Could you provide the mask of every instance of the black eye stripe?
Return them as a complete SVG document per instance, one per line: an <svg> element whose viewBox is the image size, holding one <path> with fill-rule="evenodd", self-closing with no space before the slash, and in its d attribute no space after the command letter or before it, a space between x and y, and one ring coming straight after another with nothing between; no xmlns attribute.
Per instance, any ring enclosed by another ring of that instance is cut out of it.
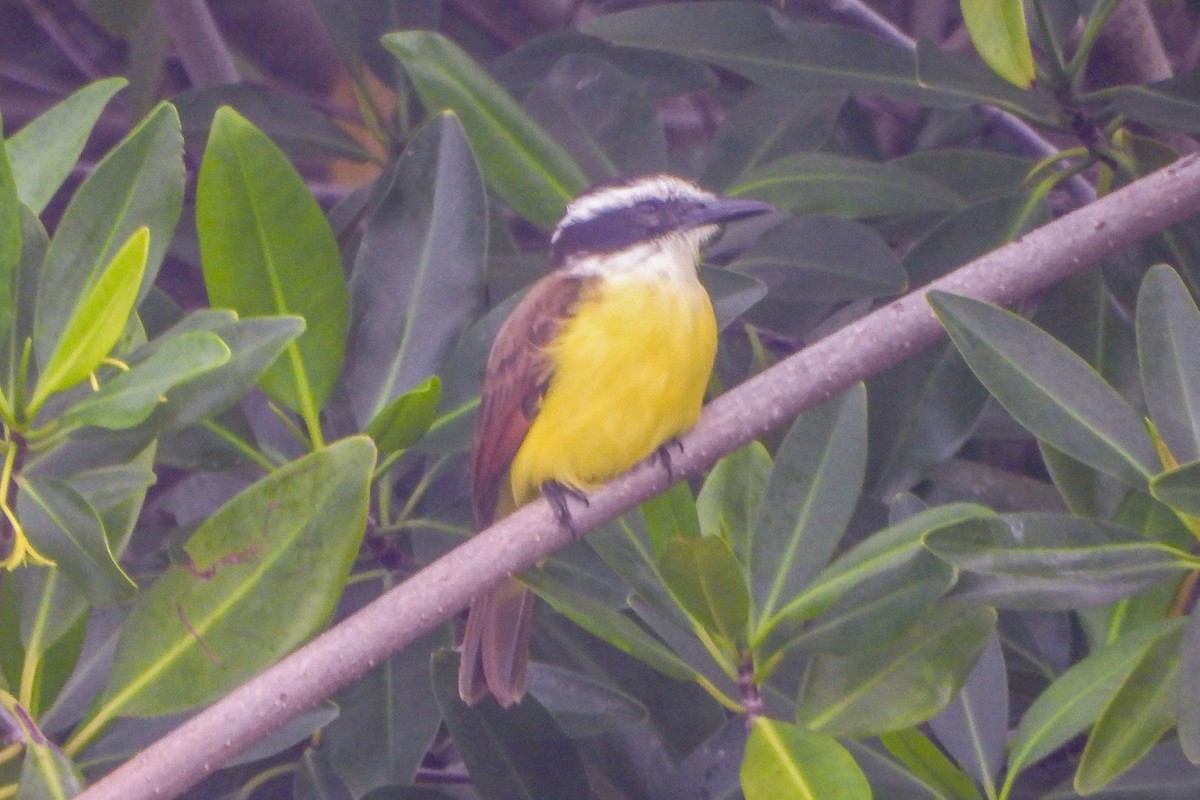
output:
<svg viewBox="0 0 1200 800"><path fill-rule="evenodd" d="M590 218L569 223L560 228L554 242L552 257L556 263L570 255L614 252L638 243L648 241L673 231L691 227L687 223L689 212L703 206L701 201L676 198L667 200L650 198L602 212Z"/></svg>

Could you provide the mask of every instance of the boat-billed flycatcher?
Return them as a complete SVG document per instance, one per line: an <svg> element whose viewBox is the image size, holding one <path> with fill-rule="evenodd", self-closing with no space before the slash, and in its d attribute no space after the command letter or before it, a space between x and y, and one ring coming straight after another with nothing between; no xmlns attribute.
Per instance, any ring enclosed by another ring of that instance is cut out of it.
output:
<svg viewBox="0 0 1200 800"><path fill-rule="evenodd" d="M488 359L471 461L474 516L481 529L552 488L563 504L563 493L585 492L617 476L693 426L699 416L717 347L717 326L710 300L696 275L700 248L717 234L720 224L773 210L767 203L719 197L683 180L661 174L599 185L571 202L551 238L551 271L531 288L499 330ZM467 703L476 703L490 692L503 707L518 702L525 692L534 595L513 578L472 602L463 643L458 691Z"/></svg>

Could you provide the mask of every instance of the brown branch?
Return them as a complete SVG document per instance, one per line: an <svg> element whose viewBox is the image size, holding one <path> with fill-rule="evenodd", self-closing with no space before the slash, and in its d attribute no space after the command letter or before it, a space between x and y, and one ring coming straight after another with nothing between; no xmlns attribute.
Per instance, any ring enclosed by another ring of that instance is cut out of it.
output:
<svg viewBox="0 0 1200 800"><path fill-rule="evenodd" d="M925 290L935 288L1006 304L1035 293L1200 211L1200 157L1189 156L979 259L845 327L716 399L706 409L699 426L682 440L684 451L671 457L675 475L697 473L741 445L791 420L796 414L903 360L943 338L943 331L924 299ZM85 791L81 800L161 800L177 796L269 732L361 676L369 669L465 608L471 597L524 570L576 539L558 523L547 502L541 499L498 522L192 718ZM591 531L667 487L668 477L660 465L645 463L591 494L589 505L573 510L576 530Z"/></svg>

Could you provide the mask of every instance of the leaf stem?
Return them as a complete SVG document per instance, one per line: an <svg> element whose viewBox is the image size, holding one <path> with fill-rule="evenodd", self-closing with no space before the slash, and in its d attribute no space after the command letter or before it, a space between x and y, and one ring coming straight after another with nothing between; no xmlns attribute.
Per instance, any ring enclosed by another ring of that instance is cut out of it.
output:
<svg viewBox="0 0 1200 800"><path fill-rule="evenodd" d="M201 422L201 426L235 448L267 473L273 472L277 467L270 459L242 437L235 433L227 427L211 419L206 419Z"/></svg>

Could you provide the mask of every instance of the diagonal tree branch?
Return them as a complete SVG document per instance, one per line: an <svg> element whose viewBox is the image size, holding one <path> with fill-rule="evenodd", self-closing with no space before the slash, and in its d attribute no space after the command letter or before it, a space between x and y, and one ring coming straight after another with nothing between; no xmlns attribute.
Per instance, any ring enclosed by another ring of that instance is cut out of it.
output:
<svg viewBox="0 0 1200 800"><path fill-rule="evenodd" d="M796 414L938 342L945 335L924 299L926 289L935 288L1005 304L1036 292L1200 211L1200 157L1191 156L1039 229L886 306L832 334L711 402L696 429L683 438L683 452L671 459L675 474L699 472L746 442L792 419ZM465 608L472 596L525 569L573 541L543 499L518 511L454 550L185 723L85 791L83 800L162 800L178 795L272 730L361 676L370 668ZM665 488L669 480L662 468L645 463L590 495L589 504L572 512L577 530L589 532Z"/></svg>

